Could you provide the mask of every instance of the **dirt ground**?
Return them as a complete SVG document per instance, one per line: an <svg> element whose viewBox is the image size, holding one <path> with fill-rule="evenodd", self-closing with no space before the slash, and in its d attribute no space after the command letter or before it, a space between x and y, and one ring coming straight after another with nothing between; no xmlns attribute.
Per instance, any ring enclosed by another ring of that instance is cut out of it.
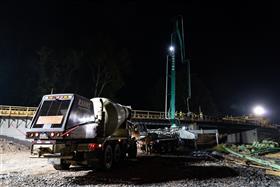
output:
<svg viewBox="0 0 280 187"><path fill-rule="evenodd" d="M30 151L26 146L24 148L14 143L10 144L6 141L0 141L2 144L9 144L1 147L5 147L0 155L1 160L0 175L0 186L72 186L173 186L241 186L280 186L280 178L265 175L263 171L236 165L219 160L191 160L187 158L168 158L144 156L140 156L136 159L132 160L127 160L119 167L115 168L111 171L107 172L97 172L91 168L72 166L69 171L57 171L48 163L46 159L30 158ZM17 146L23 148L19 150Z"/></svg>

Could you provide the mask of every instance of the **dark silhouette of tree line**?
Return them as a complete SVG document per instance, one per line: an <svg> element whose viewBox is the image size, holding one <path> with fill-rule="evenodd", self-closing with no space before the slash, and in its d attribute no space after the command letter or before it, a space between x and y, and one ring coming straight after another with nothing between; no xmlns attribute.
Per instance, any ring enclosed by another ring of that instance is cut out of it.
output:
<svg viewBox="0 0 280 187"><path fill-rule="evenodd" d="M99 38L94 43L78 49L64 49L56 50L43 45L39 50L36 51L36 56L33 60L30 70L27 76L27 80L29 83L22 91L29 95L25 103L36 105L40 100L43 95L54 93L76 93L88 98L99 97L108 97L116 100L116 94L125 84L124 76L125 76L131 72L130 65L130 60L127 49L123 48L119 49L108 39L104 38Z"/></svg>
<svg viewBox="0 0 280 187"><path fill-rule="evenodd" d="M130 87L126 80L133 76L132 72L138 70L132 70L132 64L128 50L124 48L120 48L110 39L104 36L100 36L92 40L85 42L79 47L58 49L44 46L35 51L33 56L29 58L29 63L23 64L19 67L25 69L25 74L21 75L22 79L17 81L18 83L16 95L17 99L17 105L36 106L40 101L43 95L54 93L75 93L88 98L99 97L106 97L122 103L122 95L118 93L126 84L126 89ZM200 106L202 111L207 114L217 114L217 108L210 92L201 79L196 75L192 75L192 98L190 102L190 110L197 113ZM164 76L159 76L155 81L149 82L155 86L150 91L143 90L143 98L134 98L137 99L148 100L148 106L141 107L148 110L164 110L165 83ZM187 76L185 67L178 67L176 81L176 110L186 112ZM133 106L133 102L128 104ZM130 93L130 90L125 91Z"/></svg>

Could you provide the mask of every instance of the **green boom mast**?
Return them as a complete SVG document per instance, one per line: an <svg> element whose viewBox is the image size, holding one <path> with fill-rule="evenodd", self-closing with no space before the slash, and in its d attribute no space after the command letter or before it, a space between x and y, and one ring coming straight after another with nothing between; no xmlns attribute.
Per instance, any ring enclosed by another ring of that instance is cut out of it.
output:
<svg viewBox="0 0 280 187"><path fill-rule="evenodd" d="M175 112L176 113L175 99L176 93L176 73L175 64L176 66L175 59L175 49L174 44L177 43L178 48L180 52L180 59L182 63L187 63L187 74L188 85L187 102L187 109L188 113L190 112L189 105L189 100L191 97L191 90L190 69L190 61L186 59L185 51L184 38L184 34L183 17L179 16L175 23L175 30L171 35L171 45L169 49L170 53L171 61L171 69L170 76L171 80L170 85L170 119L172 124L172 128L176 126Z"/></svg>

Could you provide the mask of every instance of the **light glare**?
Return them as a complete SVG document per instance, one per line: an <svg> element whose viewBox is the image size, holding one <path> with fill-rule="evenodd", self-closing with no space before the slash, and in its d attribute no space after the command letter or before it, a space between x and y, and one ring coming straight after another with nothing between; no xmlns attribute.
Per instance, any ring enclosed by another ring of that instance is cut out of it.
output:
<svg viewBox="0 0 280 187"><path fill-rule="evenodd" d="M266 113L265 109L261 106L255 106L253 109L253 113L258 116L261 116L265 114Z"/></svg>

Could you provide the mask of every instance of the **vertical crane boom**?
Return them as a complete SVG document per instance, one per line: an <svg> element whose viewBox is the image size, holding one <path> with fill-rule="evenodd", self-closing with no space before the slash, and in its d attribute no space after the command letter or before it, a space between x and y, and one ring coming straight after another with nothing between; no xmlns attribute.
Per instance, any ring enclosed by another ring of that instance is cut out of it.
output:
<svg viewBox="0 0 280 187"><path fill-rule="evenodd" d="M190 112L189 105L189 101L191 97L191 87L190 66L190 62L186 57L185 53L184 36L184 32L183 17L179 16L175 23L175 28L171 35L171 45L169 49L171 59L171 63L170 78L171 78L170 83L170 112L169 117L174 128L176 125L175 115L176 111L176 102L175 104L176 98L176 71L175 67L176 65L175 58L176 60L175 49L175 45L176 43L178 47L178 51L180 52L180 59L183 64L187 63L187 91L188 89L187 96L187 100L186 98L187 104L187 110L188 114ZM168 86L168 76L169 78L168 72L168 68L166 68L167 73L166 74L166 82L167 80L166 86ZM167 94L166 97L167 99ZM167 107L167 102L166 105Z"/></svg>

